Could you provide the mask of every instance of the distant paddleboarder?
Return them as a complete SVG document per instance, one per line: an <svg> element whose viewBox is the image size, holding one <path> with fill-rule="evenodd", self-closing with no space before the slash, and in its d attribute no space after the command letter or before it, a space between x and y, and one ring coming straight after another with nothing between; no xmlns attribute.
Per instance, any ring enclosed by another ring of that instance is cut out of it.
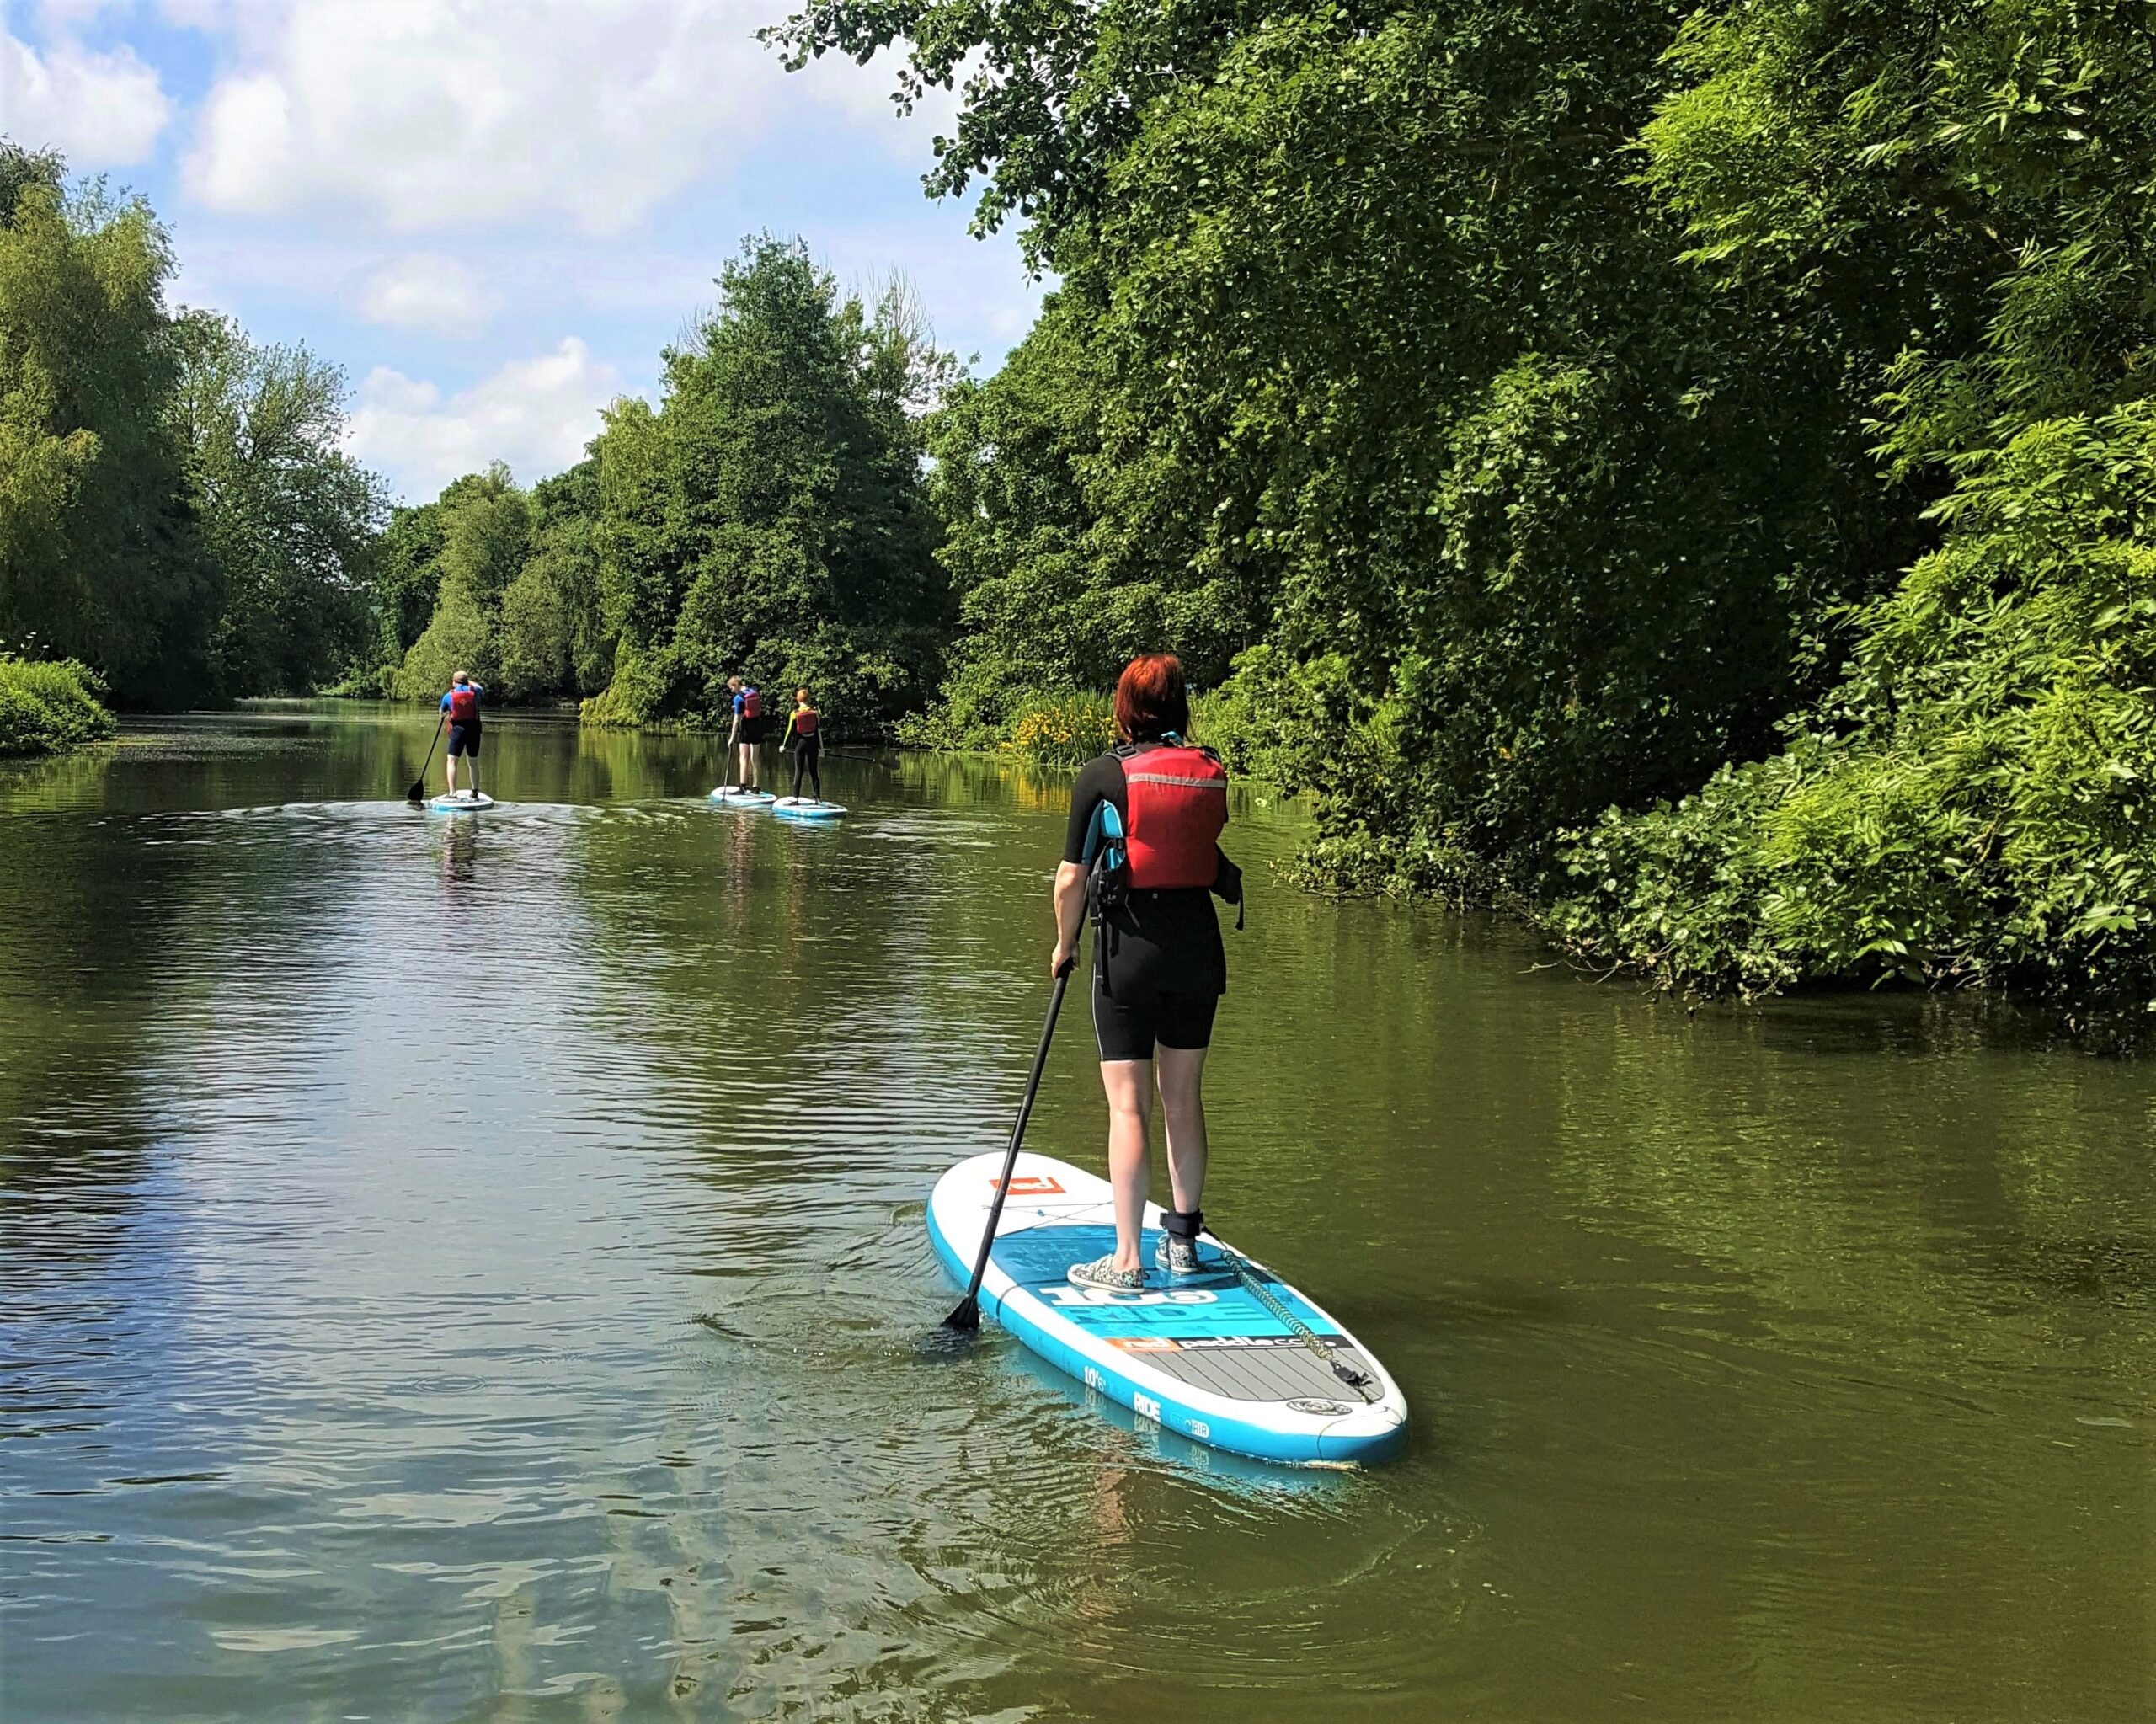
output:
<svg viewBox="0 0 2156 1724"><path fill-rule="evenodd" d="M789 718L783 745L794 752L792 797L798 803L800 799L804 771L811 780L816 801L823 801L819 768L820 748L820 717L810 701L810 691L805 687L796 690L794 708Z"/></svg>
<svg viewBox="0 0 2156 1724"><path fill-rule="evenodd" d="M1174 655L1156 653L1134 659L1118 679L1113 705L1119 745L1081 769L1074 788L1064 857L1053 889L1057 932L1051 974L1074 958L1090 903L1096 927L1092 1013L1109 1115L1108 1158L1118 1237L1113 1254L1070 1268L1067 1278L1080 1286L1129 1292L1145 1284L1139 1241L1149 1184L1149 1131L1155 1083L1165 1118L1174 1209L1165 1211L1156 1264L1171 1276L1194 1272L1208 1149L1201 1081L1218 1001L1226 985L1225 953L1211 894L1241 902L1240 875L1217 846L1227 820L1227 773L1217 754L1185 740L1191 718L1183 670ZM1120 867L1094 867L1105 849Z"/></svg>
<svg viewBox="0 0 2156 1724"><path fill-rule="evenodd" d="M765 739L766 725L760 690L737 675L728 679L731 708L729 745L737 754L737 786L744 791L760 789L760 746Z"/></svg>
<svg viewBox="0 0 2156 1724"><path fill-rule="evenodd" d="M483 738L481 702L485 689L461 670L454 674L451 689L442 696L440 705L447 725L447 743L445 756L446 794L453 798L459 796L457 763L460 756L468 760L470 783L466 797L475 800L479 794L478 763Z"/></svg>

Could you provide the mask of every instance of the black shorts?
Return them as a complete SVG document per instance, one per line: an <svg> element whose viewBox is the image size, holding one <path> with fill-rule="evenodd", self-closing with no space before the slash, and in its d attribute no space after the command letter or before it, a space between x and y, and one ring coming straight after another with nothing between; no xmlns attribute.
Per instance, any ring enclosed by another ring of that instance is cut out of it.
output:
<svg viewBox="0 0 2156 1724"><path fill-rule="evenodd" d="M1176 1049L1203 1049L1209 1046L1219 996L1210 993L1158 993L1107 995L1096 983L1092 1002L1094 1025L1101 1061L1152 1060L1156 1045Z"/></svg>
<svg viewBox="0 0 2156 1724"><path fill-rule="evenodd" d="M766 739L766 720L760 717L754 718L744 718L739 724L738 740L739 745L748 746L760 745Z"/></svg>
<svg viewBox="0 0 2156 1724"><path fill-rule="evenodd" d="M449 756L466 755L476 760L481 753L483 725L480 722L455 723L449 726L446 752Z"/></svg>

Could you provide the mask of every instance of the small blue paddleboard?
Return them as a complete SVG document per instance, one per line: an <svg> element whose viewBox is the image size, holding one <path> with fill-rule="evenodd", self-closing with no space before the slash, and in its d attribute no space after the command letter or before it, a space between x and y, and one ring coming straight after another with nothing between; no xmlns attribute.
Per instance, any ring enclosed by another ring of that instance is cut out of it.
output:
<svg viewBox="0 0 2156 1724"><path fill-rule="evenodd" d="M430 799L426 805L430 811L445 814L459 814L477 812L496 807L495 799L483 793L471 797L440 795Z"/></svg>
<svg viewBox="0 0 2156 1724"><path fill-rule="evenodd" d="M761 808L771 805L776 799L771 793L731 785L719 787L710 793L710 800L724 805L739 808Z"/></svg>
<svg viewBox="0 0 2156 1724"><path fill-rule="evenodd" d="M835 820L844 816L847 811L842 805L811 798L797 798L790 796L778 798L771 803L771 812L780 818L808 821Z"/></svg>
<svg viewBox="0 0 2156 1724"><path fill-rule="evenodd" d="M979 1296L982 1312L1065 1374L1152 1422L1223 1450L1292 1465L1355 1465L1388 1459L1406 1447L1409 1416L1403 1392L1368 1350L1320 1307L1258 1264L1231 1255L1209 1231L1198 1239L1199 1273L1171 1278L1155 1265L1161 1212L1147 1205L1142 1246L1148 1278L1143 1290L1124 1294L1071 1285L1067 1270L1114 1249L1113 1193L1107 1181L1049 1156L1020 1155ZM1004 1156L995 1151L960 1162L938 1181L927 1206L927 1227L937 1254L961 1284L970 1275Z"/></svg>

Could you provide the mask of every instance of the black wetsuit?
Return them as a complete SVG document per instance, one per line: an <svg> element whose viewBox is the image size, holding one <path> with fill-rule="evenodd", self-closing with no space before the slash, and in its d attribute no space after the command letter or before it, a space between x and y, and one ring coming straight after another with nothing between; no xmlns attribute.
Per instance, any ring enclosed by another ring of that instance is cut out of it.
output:
<svg viewBox="0 0 2156 1724"><path fill-rule="evenodd" d="M798 709L788 722L787 741L795 750L792 784L792 799L799 801L804 771L812 781L816 801L823 801L820 782L820 735L819 719L811 714L813 728L803 733L798 729L800 714Z"/></svg>

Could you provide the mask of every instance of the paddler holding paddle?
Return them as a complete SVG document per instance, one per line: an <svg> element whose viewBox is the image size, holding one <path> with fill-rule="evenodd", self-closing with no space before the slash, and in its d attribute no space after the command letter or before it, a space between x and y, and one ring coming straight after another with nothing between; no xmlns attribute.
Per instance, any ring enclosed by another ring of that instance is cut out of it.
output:
<svg viewBox="0 0 2156 1724"><path fill-rule="evenodd" d="M479 794L478 763L483 738L481 702L485 690L465 671L458 670L453 675L451 687L442 696L440 707L446 722L448 739L445 755L446 794L452 798L458 796L457 763L461 755L468 761L470 770L469 799L476 799Z"/></svg>
<svg viewBox="0 0 2156 1724"><path fill-rule="evenodd" d="M1074 787L1064 856L1053 892L1057 931L1051 974L1074 962L1090 905L1096 929L1092 1014L1109 1115L1108 1158L1118 1239L1113 1254L1070 1268L1068 1279L1081 1287L1134 1292L1145 1284L1139 1242L1150 1180L1149 1130L1155 1084L1165 1117L1173 1209L1166 1211L1156 1265L1171 1276L1195 1273L1208 1149L1201 1082L1218 1001L1226 987L1225 953L1211 894L1241 902L1240 874L1217 846L1227 819L1227 772L1216 753L1187 742L1190 709L1182 666L1171 654L1137 657L1121 675L1113 702L1119 745L1081 769Z"/></svg>

